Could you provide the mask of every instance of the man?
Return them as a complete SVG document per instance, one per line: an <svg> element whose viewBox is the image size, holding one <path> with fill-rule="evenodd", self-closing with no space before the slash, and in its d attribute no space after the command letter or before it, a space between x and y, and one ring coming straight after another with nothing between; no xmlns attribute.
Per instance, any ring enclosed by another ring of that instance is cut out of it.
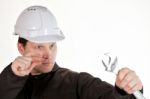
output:
<svg viewBox="0 0 150 99"><path fill-rule="evenodd" d="M57 46L56 42L60 40L64 39L64 35L58 27L55 19L51 12L47 8L40 6L31 6L23 11L19 17L16 23L15 28L15 34L19 35L18 44L18 50L22 56L19 56L10 64L4 69L0 75L0 99L134 99L136 98L132 95L135 91L142 90L142 84L135 72L127 68L124 68L119 71L116 78L116 82L115 87L99 79L94 77L89 74L84 72L80 73L74 72L68 69L63 68L59 67L55 61L57 50Z"/></svg>

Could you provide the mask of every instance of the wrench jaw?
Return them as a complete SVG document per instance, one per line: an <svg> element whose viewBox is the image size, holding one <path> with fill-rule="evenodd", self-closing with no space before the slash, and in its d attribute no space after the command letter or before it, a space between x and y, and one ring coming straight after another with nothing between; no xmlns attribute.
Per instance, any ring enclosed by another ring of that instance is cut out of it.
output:
<svg viewBox="0 0 150 99"><path fill-rule="evenodd" d="M112 57L113 56L108 55L111 53L106 53L104 54L105 60L103 58L102 63L105 68L105 71L113 73L116 75L118 73L114 73L116 72L114 71L117 65L118 65L118 60L116 56L113 60ZM145 97L143 95L140 91L137 91L132 94L137 98L135 99L145 99Z"/></svg>
<svg viewBox="0 0 150 99"><path fill-rule="evenodd" d="M112 56L109 55L109 53L106 53L104 54L105 60L102 60L102 63L105 68L105 71L114 73L114 71L118 63L118 60L116 56L113 60Z"/></svg>

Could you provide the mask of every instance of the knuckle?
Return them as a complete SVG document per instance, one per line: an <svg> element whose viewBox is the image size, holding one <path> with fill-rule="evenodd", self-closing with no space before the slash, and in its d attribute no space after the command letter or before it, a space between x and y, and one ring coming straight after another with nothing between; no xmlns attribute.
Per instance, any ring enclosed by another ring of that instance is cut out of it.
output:
<svg viewBox="0 0 150 99"><path fill-rule="evenodd" d="M136 75L135 71L130 70L129 73L131 75Z"/></svg>
<svg viewBox="0 0 150 99"><path fill-rule="evenodd" d="M133 93L132 92L132 90L130 88L126 87L125 86L124 91L125 91L129 94Z"/></svg>
<svg viewBox="0 0 150 99"><path fill-rule="evenodd" d="M133 86L134 85L128 84L127 87L129 89L131 89Z"/></svg>
<svg viewBox="0 0 150 99"><path fill-rule="evenodd" d="M32 61L32 58L28 56L24 56L24 58L28 61Z"/></svg>
<svg viewBox="0 0 150 99"><path fill-rule="evenodd" d="M121 69L123 70L121 71L127 71L131 70L127 67L125 67Z"/></svg>
<svg viewBox="0 0 150 99"><path fill-rule="evenodd" d="M132 80L133 77L128 73L124 79L125 81L129 81Z"/></svg>
<svg viewBox="0 0 150 99"><path fill-rule="evenodd" d="M125 67L119 70L120 75L121 74L124 74L130 71L129 70L127 67Z"/></svg>

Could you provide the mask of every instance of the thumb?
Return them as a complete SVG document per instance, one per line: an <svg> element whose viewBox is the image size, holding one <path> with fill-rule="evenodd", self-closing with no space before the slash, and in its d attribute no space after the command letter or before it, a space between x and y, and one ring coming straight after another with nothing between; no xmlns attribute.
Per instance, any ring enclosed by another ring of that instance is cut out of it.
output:
<svg viewBox="0 0 150 99"><path fill-rule="evenodd" d="M121 89L122 89L120 86L121 81L118 77L117 75L116 78L115 85Z"/></svg>
<svg viewBox="0 0 150 99"><path fill-rule="evenodd" d="M33 69L34 68L38 65L42 63L40 62L32 62L30 67L29 67L28 71L31 72Z"/></svg>

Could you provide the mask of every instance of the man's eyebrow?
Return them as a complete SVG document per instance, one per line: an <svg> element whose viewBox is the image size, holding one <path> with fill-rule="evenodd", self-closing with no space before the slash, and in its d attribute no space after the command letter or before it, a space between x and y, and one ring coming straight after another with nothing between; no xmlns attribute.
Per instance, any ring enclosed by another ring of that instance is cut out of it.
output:
<svg viewBox="0 0 150 99"><path fill-rule="evenodd" d="M55 43L57 42L53 42L53 43L50 44L52 45L57 44Z"/></svg>
<svg viewBox="0 0 150 99"><path fill-rule="evenodd" d="M44 46L42 44L38 44L37 46Z"/></svg>

